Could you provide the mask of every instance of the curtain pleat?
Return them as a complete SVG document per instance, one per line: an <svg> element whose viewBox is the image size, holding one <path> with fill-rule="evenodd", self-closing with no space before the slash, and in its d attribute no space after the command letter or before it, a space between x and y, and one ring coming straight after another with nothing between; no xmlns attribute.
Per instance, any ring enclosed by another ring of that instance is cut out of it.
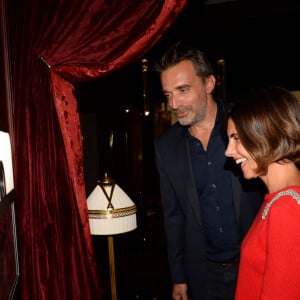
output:
<svg viewBox="0 0 300 300"><path fill-rule="evenodd" d="M96 271L95 256L89 229L83 170L82 143L76 97L74 93L74 83L95 79L135 61L154 45L167 29L186 4L187 0L143 0L139 1L101 0L55 0L51 1L31 0L7 0L11 53L11 61L14 113L14 160L17 225L21 274L20 278L21 300L54 299L66 300L75 299L102 299L102 287Z"/></svg>

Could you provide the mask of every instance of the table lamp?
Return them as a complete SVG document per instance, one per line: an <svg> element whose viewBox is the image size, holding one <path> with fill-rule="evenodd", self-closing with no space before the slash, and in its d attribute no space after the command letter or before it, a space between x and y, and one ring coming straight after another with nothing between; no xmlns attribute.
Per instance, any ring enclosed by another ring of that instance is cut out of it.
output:
<svg viewBox="0 0 300 300"><path fill-rule="evenodd" d="M108 235L108 240L109 262L110 270L111 300L117 300L116 284L115 269L114 252L113 235L129 232L137 228L136 210L136 206L134 203L122 189L105 173L103 181L98 181L97 185L88 197L87 202L89 217L90 230L92 235Z"/></svg>

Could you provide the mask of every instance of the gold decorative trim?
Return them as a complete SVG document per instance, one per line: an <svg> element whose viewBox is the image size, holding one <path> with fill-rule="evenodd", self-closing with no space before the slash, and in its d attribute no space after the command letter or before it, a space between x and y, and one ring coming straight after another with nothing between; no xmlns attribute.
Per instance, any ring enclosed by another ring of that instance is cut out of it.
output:
<svg viewBox="0 0 300 300"><path fill-rule="evenodd" d="M133 205L133 206L125 208L118 209L98 210L88 210L89 216L89 218L94 219L103 219L116 218L133 215L134 214L137 212L136 205Z"/></svg>

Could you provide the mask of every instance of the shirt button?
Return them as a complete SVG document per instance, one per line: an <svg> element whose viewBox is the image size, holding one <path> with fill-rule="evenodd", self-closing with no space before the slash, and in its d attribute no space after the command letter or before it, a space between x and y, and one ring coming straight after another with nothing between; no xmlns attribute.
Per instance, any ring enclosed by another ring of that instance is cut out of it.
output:
<svg viewBox="0 0 300 300"><path fill-rule="evenodd" d="M219 211L220 209L220 207L218 205L216 208L216 211Z"/></svg>
<svg viewBox="0 0 300 300"><path fill-rule="evenodd" d="M223 233L223 228L221 228L223 227L219 228L219 232Z"/></svg>
<svg viewBox="0 0 300 300"><path fill-rule="evenodd" d="M212 188L216 189L214 188L216 188L216 184L212 184Z"/></svg>
<svg viewBox="0 0 300 300"><path fill-rule="evenodd" d="M212 162L209 161L208 164L209 166L212 165Z"/></svg>

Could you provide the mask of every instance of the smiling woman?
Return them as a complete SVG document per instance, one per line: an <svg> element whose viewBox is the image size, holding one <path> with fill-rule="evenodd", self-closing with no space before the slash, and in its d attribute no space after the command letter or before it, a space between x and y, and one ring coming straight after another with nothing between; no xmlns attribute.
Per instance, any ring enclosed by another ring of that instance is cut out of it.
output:
<svg viewBox="0 0 300 300"><path fill-rule="evenodd" d="M243 173L243 176L247 179L256 178L258 175L256 171L257 165L253 159L245 149L242 143L241 142L233 120L229 117L228 123L227 126L227 131L229 139L228 145L225 152L225 155L232 158L240 167Z"/></svg>
<svg viewBox="0 0 300 300"><path fill-rule="evenodd" d="M300 159L300 104L296 97L286 89L278 86L270 86L250 93L245 97L241 98L229 112L228 133L230 140L225 154L238 162L242 162L241 167L244 177L248 179L259 176L269 192L265 196L264 201L252 225L241 246L241 256L235 300L257 300L262 298L280 300L283 294L285 299L298 299L300 292L300 274L293 266L300 266L300 173L298 166Z"/></svg>

